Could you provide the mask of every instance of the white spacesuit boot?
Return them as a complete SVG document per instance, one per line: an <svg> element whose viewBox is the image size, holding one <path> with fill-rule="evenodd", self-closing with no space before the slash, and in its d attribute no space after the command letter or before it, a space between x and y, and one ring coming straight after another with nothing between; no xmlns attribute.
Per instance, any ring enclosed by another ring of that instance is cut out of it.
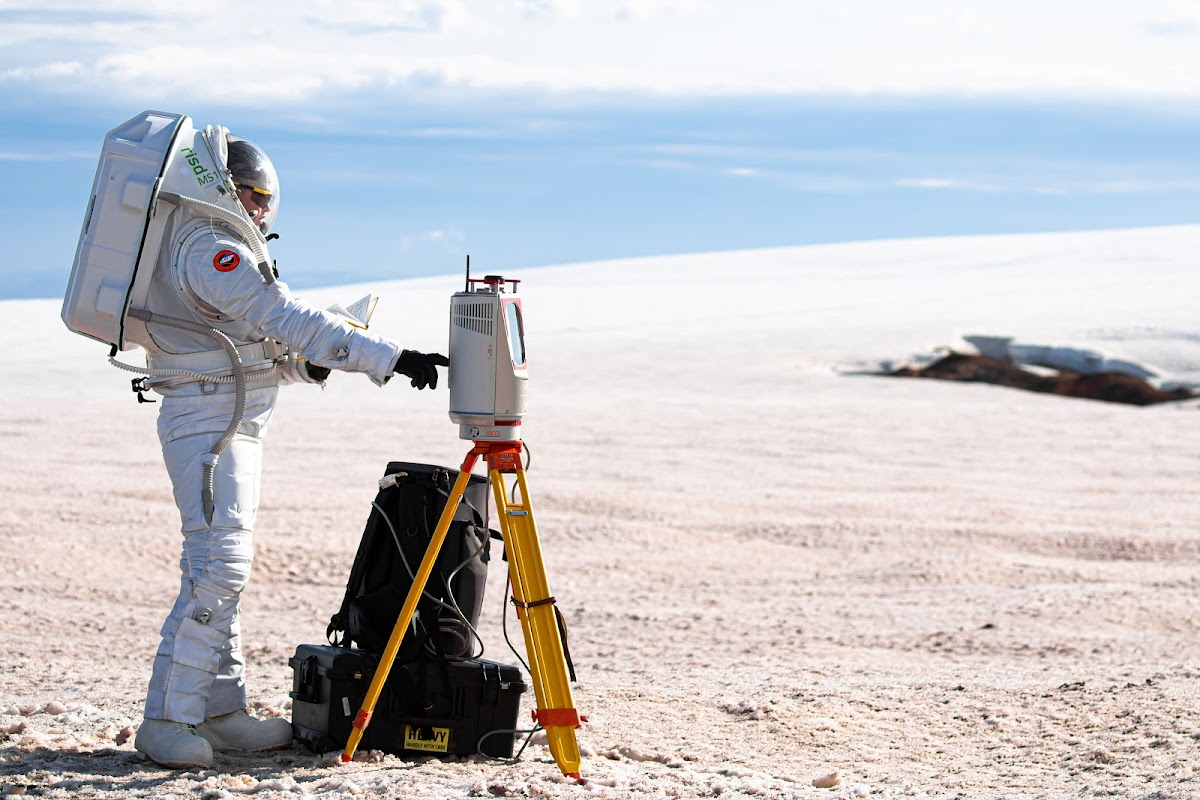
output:
<svg viewBox="0 0 1200 800"><path fill-rule="evenodd" d="M288 720L280 718L258 719L251 717L244 709L206 720L196 730L197 734L208 742L215 751L255 752L285 748L291 745L293 738L292 726Z"/></svg>
<svg viewBox="0 0 1200 800"><path fill-rule="evenodd" d="M162 766L181 769L207 769L213 765L213 749L209 742L196 734L195 727L167 720L146 718L142 721L135 738L135 749Z"/></svg>

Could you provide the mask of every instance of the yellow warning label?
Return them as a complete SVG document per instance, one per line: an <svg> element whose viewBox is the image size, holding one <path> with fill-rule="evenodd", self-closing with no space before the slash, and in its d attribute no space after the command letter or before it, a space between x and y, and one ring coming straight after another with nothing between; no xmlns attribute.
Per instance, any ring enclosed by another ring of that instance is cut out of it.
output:
<svg viewBox="0 0 1200 800"><path fill-rule="evenodd" d="M404 749L431 752L448 752L449 734L451 729L421 726L416 727L405 724Z"/></svg>

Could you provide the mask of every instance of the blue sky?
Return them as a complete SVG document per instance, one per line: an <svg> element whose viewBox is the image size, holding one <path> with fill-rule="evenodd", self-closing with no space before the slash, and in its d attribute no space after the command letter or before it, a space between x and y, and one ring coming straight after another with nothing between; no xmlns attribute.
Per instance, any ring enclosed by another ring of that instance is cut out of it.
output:
<svg viewBox="0 0 1200 800"><path fill-rule="evenodd" d="M253 4L214 0L196 8L134 0L99 2L0 2L0 182L0 231L8 256L0 262L0 297L59 297L66 283L103 133L146 108L185 113L199 124L222 124L264 146L280 171L283 195L273 255L294 288L460 271L467 253L480 271L621 257L894 237L1081 229L1186 223L1200 220L1200 1L1104 1L849 0L840 3L692 0L403 0Z"/></svg>

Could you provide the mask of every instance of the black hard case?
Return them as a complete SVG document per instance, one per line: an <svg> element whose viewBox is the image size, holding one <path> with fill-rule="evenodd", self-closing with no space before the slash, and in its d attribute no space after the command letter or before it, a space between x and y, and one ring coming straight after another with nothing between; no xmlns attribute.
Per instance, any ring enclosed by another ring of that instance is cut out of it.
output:
<svg viewBox="0 0 1200 800"><path fill-rule="evenodd" d="M394 663L358 748L378 750L400 756L480 754L504 758L512 757L520 697L528 688L518 667L481 659L454 662L426 659L411 663ZM359 649L327 645L300 645L288 664L293 668L292 721L295 736L314 752L323 753L344 749L354 721L379 664L379 656Z"/></svg>

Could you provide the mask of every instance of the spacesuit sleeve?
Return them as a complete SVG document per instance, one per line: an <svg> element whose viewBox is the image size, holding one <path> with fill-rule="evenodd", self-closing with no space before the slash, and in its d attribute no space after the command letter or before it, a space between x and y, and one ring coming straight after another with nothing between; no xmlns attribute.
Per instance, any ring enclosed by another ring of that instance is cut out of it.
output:
<svg viewBox="0 0 1200 800"><path fill-rule="evenodd" d="M183 257L183 275L195 295L205 303L227 317L246 321L264 335L285 345L317 366L367 374L374 383L381 386L389 378L402 349L395 343L353 327L327 312L310 305L292 295L286 285L280 282L268 283L259 271L250 249L232 237L213 237L193 245Z"/></svg>

